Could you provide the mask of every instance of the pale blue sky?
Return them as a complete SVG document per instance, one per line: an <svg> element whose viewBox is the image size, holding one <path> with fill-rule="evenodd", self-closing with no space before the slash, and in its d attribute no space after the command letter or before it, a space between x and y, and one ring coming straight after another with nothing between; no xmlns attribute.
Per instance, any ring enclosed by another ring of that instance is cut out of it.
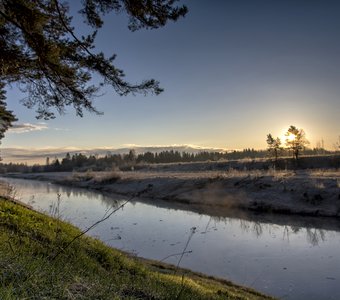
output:
<svg viewBox="0 0 340 300"><path fill-rule="evenodd" d="M38 125L29 132L16 131L8 132L2 142L2 147L40 148L45 147L75 147L80 148L103 147L120 147L127 144L154 145L191 144L210 147L237 149L248 147L265 148L266 135L270 132L275 136L281 136L290 125L304 128L313 147L318 140L324 139L326 147L331 148L340 134L340 1L275 1L271 0L225 1L187 0L189 12L186 17L161 29L150 31L128 32L127 21L124 15L106 17L106 22L98 37L97 47L109 55L117 53L117 65L124 70L129 80L135 82L151 78L158 79L165 90L160 96L138 96L119 97L109 88L105 89L106 94L95 100L96 107L104 112L103 116L85 114L84 118L77 118L71 108L66 114L41 125L35 118L35 112L20 105L18 100L22 97L14 87L8 93L8 105L16 114L20 122ZM75 25L80 33L85 29L81 21L75 17Z"/></svg>

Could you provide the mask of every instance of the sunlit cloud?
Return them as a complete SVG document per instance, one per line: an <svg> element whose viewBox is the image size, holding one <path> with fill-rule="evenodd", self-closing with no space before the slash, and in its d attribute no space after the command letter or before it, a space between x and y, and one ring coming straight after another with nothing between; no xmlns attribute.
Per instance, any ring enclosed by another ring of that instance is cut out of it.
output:
<svg viewBox="0 0 340 300"><path fill-rule="evenodd" d="M47 124L42 122L40 123L35 124L29 123L21 123L13 124L13 126L7 131L10 133L15 133L19 134L26 133L30 132L37 131L47 130L48 128Z"/></svg>

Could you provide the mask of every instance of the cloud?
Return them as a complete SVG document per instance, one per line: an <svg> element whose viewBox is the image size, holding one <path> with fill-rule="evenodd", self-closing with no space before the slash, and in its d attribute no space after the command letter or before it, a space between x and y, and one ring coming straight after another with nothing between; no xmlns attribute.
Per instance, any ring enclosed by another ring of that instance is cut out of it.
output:
<svg viewBox="0 0 340 300"><path fill-rule="evenodd" d="M18 123L13 125L9 130L10 133L18 133L18 134L30 132L34 131L38 131L47 130L48 128L47 124L42 122L40 123L35 124L27 123Z"/></svg>

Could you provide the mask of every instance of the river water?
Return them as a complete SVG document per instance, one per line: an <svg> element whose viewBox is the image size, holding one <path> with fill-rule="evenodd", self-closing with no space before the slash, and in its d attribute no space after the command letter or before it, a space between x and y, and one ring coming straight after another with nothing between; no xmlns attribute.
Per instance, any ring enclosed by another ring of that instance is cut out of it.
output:
<svg viewBox="0 0 340 300"><path fill-rule="evenodd" d="M162 203L162 206L155 206L145 202L134 201L128 203L108 219L90 231L89 235L96 237L109 245L145 258L149 258L177 265L179 261L182 267L231 280L236 283L248 286L281 299L340 299L340 221L323 221L321 226L318 218L314 220L297 217L292 219L275 217L265 221L262 216L216 217L171 207L169 203ZM38 210L52 214L57 204L57 195L60 194L59 213L62 219L68 221L82 229L86 229L95 222L101 219L124 201L122 197L116 196L112 197L88 190L61 186L45 182L17 179L3 179L15 187L17 196L21 201L29 204ZM187 253L181 258L181 254L185 249Z"/></svg>

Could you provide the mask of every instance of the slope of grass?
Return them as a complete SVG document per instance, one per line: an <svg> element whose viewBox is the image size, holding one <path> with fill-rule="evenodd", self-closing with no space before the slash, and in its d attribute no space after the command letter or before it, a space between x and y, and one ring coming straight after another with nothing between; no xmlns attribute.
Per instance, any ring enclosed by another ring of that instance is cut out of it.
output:
<svg viewBox="0 0 340 300"><path fill-rule="evenodd" d="M0 199L0 299L272 299L252 290L237 286L229 282L208 277L190 272L183 274L184 270L177 270L173 267L128 257L126 254L106 246L98 240L84 236L76 240L70 246L65 247L80 231L72 225L31 210L11 201Z"/></svg>

